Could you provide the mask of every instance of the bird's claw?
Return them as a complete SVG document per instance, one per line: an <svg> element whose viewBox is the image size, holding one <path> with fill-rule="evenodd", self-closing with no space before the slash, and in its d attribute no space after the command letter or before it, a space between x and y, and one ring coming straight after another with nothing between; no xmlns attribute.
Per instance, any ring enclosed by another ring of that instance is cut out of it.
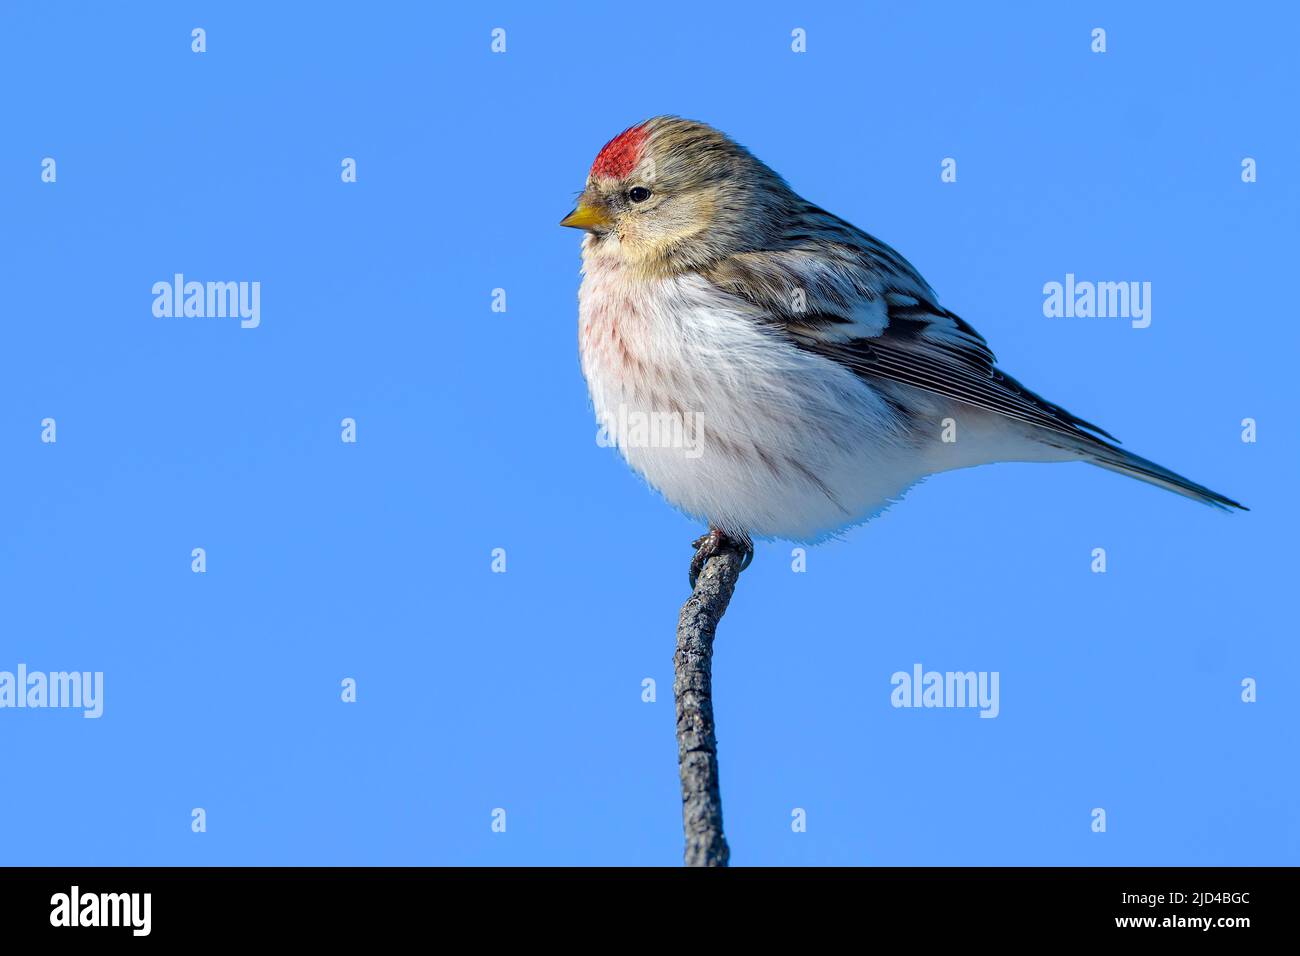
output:
<svg viewBox="0 0 1300 956"><path fill-rule="evenodd" d="M711 528L707 534L695 540L691 545L697 550L690 563L689 578L690 588L694 590L699 576L708 560L724 550L730 549L735 550L740 554L742 561L740 568L742 572L749 567L753 559L754 551L752 543L747 540L738 540L729 536L720 530Z"/></svg>

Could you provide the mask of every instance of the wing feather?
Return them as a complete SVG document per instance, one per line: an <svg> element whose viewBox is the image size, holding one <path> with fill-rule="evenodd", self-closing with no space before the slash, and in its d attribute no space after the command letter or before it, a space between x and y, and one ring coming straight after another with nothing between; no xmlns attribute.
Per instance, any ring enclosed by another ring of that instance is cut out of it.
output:
<svg viewBox="0 0 1300 956"><path fill-rule="evenodd" d="M995 356L982 336L959 316L938 305L936 294L907 260L887 245L832 214L809 204L800 208L774 249L730 256L702 271L720 289L754 304L779 333L788 335L796 344L842 364L865 379L877 378L911 385L1072 439L1118 441L1103 429L1040 397L997 368Z"/></svg>

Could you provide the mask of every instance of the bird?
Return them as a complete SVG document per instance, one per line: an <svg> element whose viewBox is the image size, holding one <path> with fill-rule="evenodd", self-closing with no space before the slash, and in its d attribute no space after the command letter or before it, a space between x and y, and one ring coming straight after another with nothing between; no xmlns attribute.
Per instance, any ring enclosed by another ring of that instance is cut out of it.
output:
<svg viewBox="0 0 1300 956"><path fill-rule="evenodd" d="M969 323L946 307L913 265L887 244L797 194L782 177L729 136L706 124L665 114L627 128L598 151L575 207L559 224L584 230L578 306L579 357L597 421L629 465L677 509L709 525L691 562L691 585L708 558L730 547L749 565L755 538L817 543L877 516L924 478L940 472L998 462L1085 462L1133 477L1223 510L1247 509L1238 502L1125 449L1111 434L1035 393L998 367L988 343Z"/></svg>

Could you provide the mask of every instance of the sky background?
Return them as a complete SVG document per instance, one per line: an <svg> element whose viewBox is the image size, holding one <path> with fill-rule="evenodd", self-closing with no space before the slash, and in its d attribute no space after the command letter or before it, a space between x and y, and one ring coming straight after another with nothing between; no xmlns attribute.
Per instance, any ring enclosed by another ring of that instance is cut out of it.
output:
<svg viewBox="0 0 1300 956"><path fill-rule="evenodd" d="M0 8L0 268L6 312L0 360L0 669L103 671L104 717L66 710L0 710L0 864L679 864L682 844L671 682L674 630L697 524L671 509L598 442L575 345L580 235L558 227L601 144L631 123L667 111L711 122L747 145L804 195L894 245L990 343L1006 370L1134 449L1252 507L1231 516L1088 466L1001 465L933 477L880 518L808 553L806 573L792 573L790 543L762 542L718 634L714 674L725 819L734 864L1300 864L1297 763L1295 310L1297 13L1280 2L1237 14L1210 5L857 3L635 4L359 4L304 11L252 3L51 4L7 1ZM891 708L891 674L913 667L1000 672L1001 714ZM228 319L154 318L151 287L181 271L190 279L262 282L260 328ZM1042 316L1044 282L1079 279L1152 282L1152 323ZM340 182L341 158L357 159L358 182ZM1258 183L1241 182L1242 158L1258 160ZM1107 53L1090 52L1092 28L1107 29ZM207 53L191 52L191 28L207 29ZM939 181L944 157L957 159L958 182ZM57 419L57 444L41 443L43 418ZM339 440L343 417L357 420L357 443ZM192 548L207 549L207 573L191 572ZM40 182L45 156L57 159L57 183ZM1090 572L1095 547L1107 549L1107 573ZM506 29L507 53L490 52L494 27ZM791 52L792 29L807 30L807 53ZM1245 417L1258 421L1258 442L1240 440ZM493 548L506 549L507 573L491 572ZM1241 702L1246 677L1258 681L1258 703ZM357 680L357 703L339 700L347 677Z"/></svg>

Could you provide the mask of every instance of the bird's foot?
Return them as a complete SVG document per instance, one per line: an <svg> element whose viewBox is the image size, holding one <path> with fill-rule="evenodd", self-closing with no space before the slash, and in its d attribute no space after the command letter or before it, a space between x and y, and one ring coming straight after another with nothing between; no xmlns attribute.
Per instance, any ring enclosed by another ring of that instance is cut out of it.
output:
<svg viewBox="0 0 1300 956"><path fill-rule="evenodd" d="M690 564L689 580L692 591L694 590L698 577L709 559L726 550L733 550L739 553L742 559L740 570L744 571L752 562L754 551L752 543L747 539L737 539L712 526L707 534L695 540L691 545L697 550Z"/></svg>

